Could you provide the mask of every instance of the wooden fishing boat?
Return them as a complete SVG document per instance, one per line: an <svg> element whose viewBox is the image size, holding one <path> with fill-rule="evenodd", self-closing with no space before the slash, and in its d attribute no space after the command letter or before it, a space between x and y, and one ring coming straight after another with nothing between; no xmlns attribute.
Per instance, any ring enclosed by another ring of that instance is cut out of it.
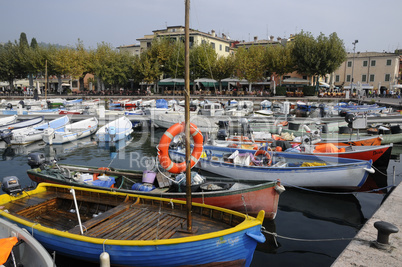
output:
<svg viewBox="0 0 402 267"><path fill-rule="evenodd" d="M393 144L385 145L364 146L362 145L336 145L333 143L326 143L320 142L314 145L306 143L300 144L289 141L285 141L261 143L256 143L243 136L238 136L237 138L233 137L231 142L214 142L214 144L223 147L240 148L242 149L257 150L261 147L265 146L271 150L275 150L277 145L281 144L280 147L281 151L288 152L292 152L312 155L318 153L322 156L326 156L348 158L362 160L372 160L374 166L379 166L386 167L388 166L393 146ZM300 148L291 148L297 146Z"/></svg>
<svg viewBox="0 0 402 267"><path fill-rule="evenodd" d="M185 200L185 187L179 184L172 178L166 178L168 173L160 173L125 170L93 167L61 164L39 168L37 162L29 164L35 168L27 170L28 177L37 183L44 182L85 187L89 188L136 194L174 199ZM266 219L274 219L276 215L279 198L280 193L285 190L279 181L260 183L248 183L220 181L218 177L206 177L206 182L192 188L192 201L198 203L202 203L221 207L255 215L261 210L265 211ZM36 161L33 159L44 159L44 155L40 153L32 153L27 157L32 161ZM158 177L152 181L152 174ZM147 175L151 177L151 179L145 180ZM149 181L146 184L142 181Z"/></svg>
<svg viewBox="0 0 402 267"><path fill-rule="evenodd" d="M382 167L387 168L390 159L393 146L392 144L388 145L370 146L336 146L331 143L328 143L320 145L303 145L301 152L303 154L311 154L309 155L319 154L321 156L339 157L346 158L362 160L372 160L374 166Z"/></svg>
<svg viewBox="0 0 402 267"><path fill-rule="evenodd" d="M299 153L273 152L269 152L262 150L251 150L210 146L204 146L205 155L198 160L198 167L203 170L234 179L238 179L244 181L270 181L280 179L282 184L289 186L321 188L357 189L363 185L366 180L369 173L374 173L374 169L371 167L372 161L366 161L343 158L323 156L317 154L311 155L306 155ZM172 155L183 156L182 150L178 149L169 151ZM267 158L261 161L256 158L261 154Z"/></svg>
<svg viewBox="0 0 402 267"><path fill-rule="evenodd" d="M97 140L101 142L108 142L117 141L125 138L133 132L133 126L131 122L127 117L123 116L117 119L110 122L103 126L97 131L95 135Z"/></svg>
<svg viewBox="0 0 402 267"><path fill-rule="evenodd" d="M127 266L209 266L213 263L222 266L249 266L257 243L266 241L261 232L261 227L264 217L264 210L255 218L241 213L203 204L192 203L191 214L195 231L190 232L186 231L186 202L182 201L132 194L78 187L41 183L32 191L11 195L4 194L0 196L0 216L27 230L47 249L66 256L97 263L110 259L110 265Z"/></svg>
<svg viewBox="0 0 402 267"><path fill-rule="evenodd" d="M29 233L16 225L16 224L0 218L0 244L1 249L0 258L0 262L1 266L44 266L50 267L55 265L51 257L44 247Z"/></svg>
<svg viewBox="0 0 402 267"><path fill-rule="evenodd" d="M61 144L69 142L83 138L91 135L95 133L98 127L98 120L94 117L86 119L80 121L68 124L62 128L56 129L49 128L44 130L43 137L43 141L48 144Z"/></svg>
<svg viewBox="0 0 402 267"><path fill-rule="evenodd" d="M62 116L55 119L38 125L20 129L11 130L10 134L6 137L2 134L0 135L5 142L12 144L22 145L23 144L27 144L41 140L44 134L44 130L49 128L56 129L63 127L68 124L70 120L68 116Z"/></svg>

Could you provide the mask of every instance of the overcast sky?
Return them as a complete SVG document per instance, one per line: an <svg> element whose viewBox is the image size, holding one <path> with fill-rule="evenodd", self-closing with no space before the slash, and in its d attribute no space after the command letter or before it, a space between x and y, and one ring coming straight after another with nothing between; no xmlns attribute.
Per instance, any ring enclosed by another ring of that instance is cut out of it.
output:
<svg viewBox="0 0 402 267"><path fill-rule="evenodd" d="M402 49L402 19L401 14L402 0L339 0L335 1L317 0L283 0L279 1L257 0L191 0L190 27L205 32L216 31L219 35L225 32L231 39L249 41L256 36L260 39L268 39L270 35L283 38L301 31L313 33L314 38L321 33L327 36L334 32L343 40L347 51L352 53L353 49L352 41L357 40L356 51L392 52L396 49ZM83 42L85 47L96 48L97 44L103 42L108 43L115 47L138 43L136 39L152 33L153 30L163 29L167 26L184 25L184 0L34 0L0 0L0 43L10 41L18 40L21 32L26 32L29 43L34 36L38 42L75 46L79 38Z"/></svg>

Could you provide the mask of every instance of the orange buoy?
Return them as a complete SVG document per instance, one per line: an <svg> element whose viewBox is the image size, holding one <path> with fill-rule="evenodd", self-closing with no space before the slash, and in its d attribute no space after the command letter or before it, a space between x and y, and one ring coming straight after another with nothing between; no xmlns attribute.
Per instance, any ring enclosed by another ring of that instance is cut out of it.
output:
<svg viewBox="0 0 402 267"><path fill-rule="evenodd" d="M275 149L275 151L282 151L282 147L281 146L277 146Z"/></svg>
<svg viewBox="0 0 402 267"><path fill-rule="evenodd" d="M258 150L257 150L254 155L254 157L256 157L260 155L264 155L268 160L267 166L270 166L272 164L272 160L271 156L268 151L264 150L260 150L262 149Z"/></svg>
<svg viewBox="0 0 402 267"><path fill-rule="evenodd" d="M168 172L178 174L184 172L186 169L186 162L176 163L172 162L169 156L169 146L173 138L177 135L184 132L185 127L185 123L184 122L180 123L177 123L173 125L166 131L162 137L158 146L158 157L159 161L163 168L167 170ZM203 137L200 131L195 124L190 123L190 134L194 141L194 147L191 156L191 168L197 163L202 153L203 149Z"/></svg>

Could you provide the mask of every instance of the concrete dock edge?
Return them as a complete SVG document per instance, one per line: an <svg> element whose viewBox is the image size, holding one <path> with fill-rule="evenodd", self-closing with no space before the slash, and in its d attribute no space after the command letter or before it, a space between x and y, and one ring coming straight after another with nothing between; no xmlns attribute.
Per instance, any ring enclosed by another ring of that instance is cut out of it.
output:
<svg viewBox="0 0 402 267"><path fill-rule="evenodd" d="M391 193L380 207L366 223L358 233L355 238L361 239L365 241L356 240L352 240L332 265L332 267L357 266L361 267L386 266L402 266L402 186L400 183ZM399 232L391 234L389 237L390 250L382 250L371 246L371 242L377 240L378 231L373 224L378 221L384 221L395 225L399 230Z"/></svg>

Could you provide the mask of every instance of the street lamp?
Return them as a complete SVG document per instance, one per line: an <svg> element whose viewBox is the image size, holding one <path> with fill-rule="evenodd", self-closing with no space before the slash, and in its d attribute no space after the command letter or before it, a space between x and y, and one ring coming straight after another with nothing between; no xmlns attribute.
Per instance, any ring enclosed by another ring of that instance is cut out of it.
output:
<svg viewBox="0 0 402 267"><path fill-rule="evenodd" d="M355 51L356 45L358 42L358 40L356 40L352 43L354 46L353 52L352 67L351 82L351 93L352 91L352 87L354 79L353 77L354 65Z"/></svg>

